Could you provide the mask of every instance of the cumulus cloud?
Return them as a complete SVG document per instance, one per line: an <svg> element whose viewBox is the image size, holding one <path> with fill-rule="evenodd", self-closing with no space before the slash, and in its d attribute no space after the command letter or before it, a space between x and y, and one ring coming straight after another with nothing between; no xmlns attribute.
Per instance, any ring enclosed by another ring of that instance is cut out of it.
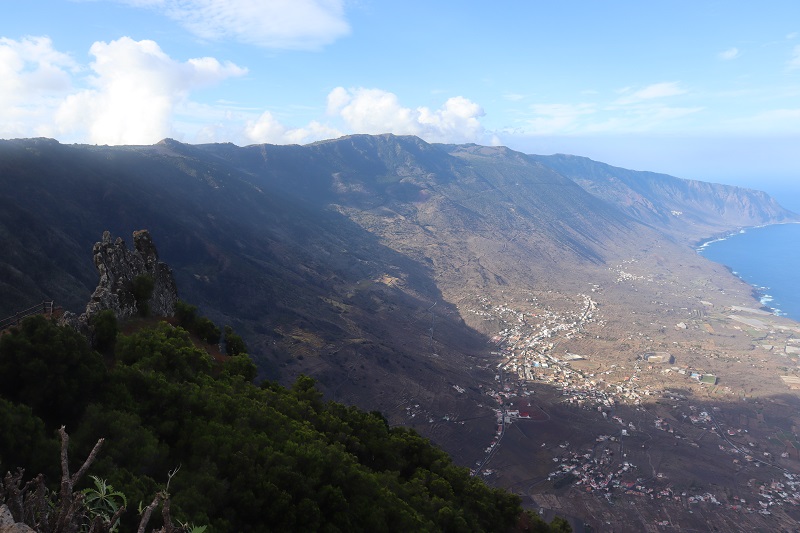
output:
<svg viewBox="0 0 800 533"><path fill-rule="evenodd" d="M310 122L307 126L298 128L290 128L284 125L273 116L271 112L266 111L256 120L248 121L245 127L245 135L250 142L257 143L290 144L303 144L319 140L340 137L342 133L334 128L315 121Z"/></svg>
<svg viewBox="0 0 800 533"><path fill-rule="evenodd" d="M46 37L27 37L20 40L0 38L0 137L18 137L34 135L52 135L51 120L52 111L60 101L72 89L72 76L79 68L76 62L69 56L54 49L52 41Z"/></svg>
<svg viewBox="0 0 800 533"><path fill-rule="evenodd" d="M301 144L351 133L417 135L431 142L469 142L482 140L484 131L479 119L484 113L480 106L463 97L458 96L447 99L438 110L425 107L409 108L400 104L396 94L383 90L361 88L347 89L338 86L327 95L327 116L330 121L342 123L340 128L313 120L304 127L291 128L284 124L269 110L256 119L248 120L243 133L249 141L257 143L296 143Z"/></svg>
<svg viewBox="0 0 800 533"><path fill-rule="evenodd" d="M622 90L623 96L616 102L621 105L636 103L644 101L685 94L687 91L681 88L677 82L663 82L650 85L640 90L631 92L631 88L626 88Z"/></svg>
<svg viewBox="0 0 800 533"><path fill-rule="evenodd" d="M91 65L93 75L90 80L91 88L82 90L67 97L57 111L55 121L61 132L68 134L78 133L89 142L101 144L138 144L151 143L173 134L172 123L176 107L186 100L191 90L217 83L227 78L245 74L246 70L229 62L221 63L213 58L191 59L185 62L176 61L163 52L156 42L147 40L137 41L124 37L115 41L94 43L89 52L95 59Z"/></svg>
<svg viewBox="0 0 800 533"><path fill-rule="evenodd" d="M328 44L349 33L350 29L344 17L343 0L117 0L134 6L152 8L175 20L189 31L202 38L212 40L230 39L247 44L276 49L316 49Z"/></svg>
<svg viewBox="0 0 800 533"><path fill-rule="evenodd" d="M417 135L431 142L463 142L478 141L483 136L484 130L479 120L485 113L479 105L462 96L451 97L438 109L433 110L427 107L418 107L414 109L402 106L395 94L379 89L355 88L350 90L337 86L328 96L328 114L341 118L349 129L356 132L373 134L388 133Z"/></svg>
<svg viewBox="0 0 800 533"><path fill-rule="evenodd" d="M733 47L719 53L719 58L723 60L732 60L738 57L740 52L737 47Z"/></svg>
<svg viewBox="0 0 800 533"><path fill-rule="evenodd" d="M327 114L298 127L282 122L281 113L229 102L201 103L192 98L197 90L248 73L245 68L209 57L180 60L170 57L156 42L148 40L136 41L128 37L108 42L94 42L89 51L91 62L81 65L69 56L56 50L49 39L41 37L19 40L0 39L0 137L51 136L66 142L84 142L96 144L150 144L166 137L197 142L225 141L280 144L293 143L301 144L351 133L379 133L414 134L433 142L482 142L486 136L480 120L485 113L479 105L462 96L450 97L438 108L402 106L396 94L380 89L336 87L327 97Z"/></svg>

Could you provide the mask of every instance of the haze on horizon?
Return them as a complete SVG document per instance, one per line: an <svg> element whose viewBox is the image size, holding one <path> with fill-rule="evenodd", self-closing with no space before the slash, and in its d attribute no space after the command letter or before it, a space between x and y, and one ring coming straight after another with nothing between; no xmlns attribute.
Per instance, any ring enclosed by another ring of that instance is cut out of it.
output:
<svg viewBox="0 0 800 533"><path fill-rule="evenodd" d="M430 142L500 144L531 154L569 153L632 169L662 172L681 177L780 191L800 190L800 4L787 0L758 5L746 1L644 4L627 0L610 4L585 1L554 3L515 2L498 7L476 2L458 5L414 1L390 3L367 0L48 0L41 2L14 2L0 21L0 138L47 136L69 143L112 144L151 144L167 136L189 143L211 142L301 144L353 133L415 134Z"/></svg>

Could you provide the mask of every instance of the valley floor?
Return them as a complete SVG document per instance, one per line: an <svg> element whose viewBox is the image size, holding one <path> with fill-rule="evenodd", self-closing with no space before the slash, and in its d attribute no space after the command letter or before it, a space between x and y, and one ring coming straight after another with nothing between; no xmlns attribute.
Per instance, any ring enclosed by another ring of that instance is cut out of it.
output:
<svg viewBox="0 0 800 533"><path fill-rule="evenodd" d="M475 294L458 305L473 326L492 335L493 348L484 368L494 373L494 383L460 383L452 386L456 394L477 385L486 399L481 407L491 411L494 433L485 437L482 454L473 461L473 473L520 494L528 506L573 517L576 525L584 522L598 531L750 531L791 529L800 517L800 397L788 386L798 383L797 351L800 325L757 309L746 287L731 277L686 286L675 277L653 275L649 266L633 261L610 268L608 281L587 283L583 294L556 291L505 290L501 297ZM418 405L405 408L406 422L425 432L425 425L472 423L458 420L458 414L423 413Z"/></svg>

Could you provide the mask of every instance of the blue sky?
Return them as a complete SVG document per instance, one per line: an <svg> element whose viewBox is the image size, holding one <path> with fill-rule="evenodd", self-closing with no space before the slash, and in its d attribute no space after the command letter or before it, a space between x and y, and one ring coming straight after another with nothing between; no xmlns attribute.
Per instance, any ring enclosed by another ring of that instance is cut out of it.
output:
<svg viewBox="0 0 800 533"><path fill-rule="evenodd" d="M185 142L302 143L354 133L416 134L431 142L501 144L530 154L573 153L627 168L664 172L681 177L787 191L800 181L800 1L632 1L496 2L331 0L0 0L0 138L47 136L66 142L101 144L150 144L169 136Z"/></svg>

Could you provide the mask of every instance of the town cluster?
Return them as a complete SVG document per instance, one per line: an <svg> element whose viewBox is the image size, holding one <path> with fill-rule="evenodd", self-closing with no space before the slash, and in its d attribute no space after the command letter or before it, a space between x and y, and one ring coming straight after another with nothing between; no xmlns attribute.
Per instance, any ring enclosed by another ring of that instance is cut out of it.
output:
<svg viewBox="0 0 800 533"><path fill-rule="evenodd" d="M494 320L501 326L493 339L498 359L495 380L498 386L483 391L495 401L496 433L485 449L486 457L476 462L475 474L491 475L492 471L484 468L498 448L509 425L533 418L545 420L549 417L531 401L535 394L534 383L546 383L561 391L562 402L585 409L596 410L606 419L619 425L616 433L597 436L595 447L579 451L569 449L569 442L558 446L565 450L551 459L558 465L547 477L555 488L569 485L581 490L601 494L612 503L615 494L674 501L686 506L701 504L724 505L741 512L768 514L778 505L800 505L800 478L784 470L785 480L754 486L748 497L751 501L757 490L758 498L750 504L744 498L731 495L720 496L703 490L678 490L665 474L654 471L641 472L622 450L623 441L632 436L646 434L646 429L623 419L616 408L624 404L642 412L645 397L673 405L674 422L689 423L678 432L667 419L654 416L654 428L694 447L699 447L699 435L707 431L720 436L720 447L731 454L736 468L742 468L740 460L757 466L778 467L769 452L756 452L757 445L739 445L731 439L747 439L747 430L722 427L713 415L718 407L708 408L690 405L686 396L663 387L653 387L653 376L668 375L712 387L718 383L717 376L685 365L676 367L675 357L666 352L643 353L626 367L612 364L591 371L575 368L573 364L586 358L558 347L565 340L585 334L584 328L593 321L602 324L597 304L590 295L580 294L570 310L558 312L543 307L532 297L522 302L494 305L486 298L480 298L478 307L469 311L486 320Z"/></svg>

